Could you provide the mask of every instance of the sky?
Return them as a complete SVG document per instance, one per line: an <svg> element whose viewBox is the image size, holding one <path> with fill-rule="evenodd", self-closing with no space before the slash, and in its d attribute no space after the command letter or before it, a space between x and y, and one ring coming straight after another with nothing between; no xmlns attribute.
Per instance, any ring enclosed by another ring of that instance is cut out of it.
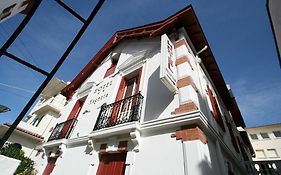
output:
<svg viewBox="0 0 281 175"><path fill-rule="evenodd" d="M234 1L170 0L107 0L98 13L89 27L55 76L67 82L72 80L116 31L134 27L162 20L191 4L197 16L226 83L230 85L235 96L247 127L251 127L276 123L281 123L281 83L280 78L281 72L268 15L266 9L266 0L249 1L239 0ZM50 71L63 53L82 25L79 21L69 14L54 1L44 0L29 23L19 37L8 50L14 54L35 65L45 70ZM11 112L0 113L0 123L13 122L30 98L46 77L2 55L0 59L0 104L5 105L11 108ZM0 45L2 45L20 23L24 16L19 14L0 24ZM86 18L94 7L97 1L93 0L76 1L70 0L63 1Z"/></svg>

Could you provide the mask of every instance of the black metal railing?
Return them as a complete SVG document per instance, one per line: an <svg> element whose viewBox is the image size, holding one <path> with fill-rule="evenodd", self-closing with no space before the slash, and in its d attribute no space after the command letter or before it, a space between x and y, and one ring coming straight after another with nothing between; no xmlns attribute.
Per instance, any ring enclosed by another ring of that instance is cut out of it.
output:
<svg viewBox="0 0 281 175"><path fill-rule="evenodd" d="M249 175L281 175L281 160L273 160L271 161L250 161L246 162L246 167Z"/></svg>
<svg viewBox="0 0 281 175"><path fill-rule="evenodd" d="M64 122L57 124L54 129L48 140L49 141L65 138L68 138L70 135L77 122L77 119L75 118L68 120Z"/></svg>
<svg viewBox="0 0 281 175"><path fill-rule="evenodd" d="M124 123L135 121L139 121L140 118L143 99L143 96L139 93L137 94L129 97L111 104L102 106L97 121L95 125L94 130L98 130L100 129L109 127Z"/></svg>

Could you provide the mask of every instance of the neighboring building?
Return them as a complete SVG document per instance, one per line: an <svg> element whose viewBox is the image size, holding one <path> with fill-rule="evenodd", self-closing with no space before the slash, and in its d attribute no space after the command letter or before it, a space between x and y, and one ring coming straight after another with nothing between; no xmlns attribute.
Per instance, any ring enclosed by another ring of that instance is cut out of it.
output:
<svg viewBox="0 0 281 175"><path fill-rule="evenodd" d="M270 21L273 34L277 51L277 54L279 58L279 63L281 68L281 55L280 57L281 51L281 20L280 22L281 16L281 11L280 9L281 5L281 1L279 0L267 0L267 9Z"/></svg>
<svg viewBox="0 0 281 175"><path fill-rule="evenodd" d="M248 134L256 155L256 156L252 159L256 161L273 160L281 160L281 124L271 124L273 125L257 126L259 127L246 128L246 130Z"/></svg>
<svg viewBox="0 0 281 175"><path fill-rule="evenodd" d="M251 146L246 133L243 129L245 125L235 99L229 91L220 72L194 11L193 7L189 6L174 15L162 21L134 28L116 32L112 37L86 66L62 92L68 99L68 103L62 111L57 124L47 142L42 145L44 151L37 156L46 155L45 164L39 173L57 175L66 174L129 175L182 175L186 174L195 175L207 174L212 175L243 175L247 174L244 161L251 160ZM197 55L201 49L200 59ZM241 128L241 133L235 128Z"/></svg>
<svg viewBox="0 0 281 175"><path fill-rule="evenodd" d="M0 23L3 22L13 16L19 13L26 14L27 14L29 10L33 4L36 0L2 0L0 3Z"/></svg>
<svg viewBox="0 0 281 175"><path fill-rule="evenodd" d="M37 146L42 145L42 143L46 141L50 135L57 122L57 120L60 116L60 112L66 103L66 98L60 94L61 90L66 87L66 83L58 79L52 79L42 92L40 99L37 103L33 108L30 113L26 118L25 121L21 121L15 130L9 138L7 142L12 143L17 143L21 145L26 157L39 161L37 155L38 153ZM11 124L7 123L0 125L0 138L2 137L11 125Z"/></svg>

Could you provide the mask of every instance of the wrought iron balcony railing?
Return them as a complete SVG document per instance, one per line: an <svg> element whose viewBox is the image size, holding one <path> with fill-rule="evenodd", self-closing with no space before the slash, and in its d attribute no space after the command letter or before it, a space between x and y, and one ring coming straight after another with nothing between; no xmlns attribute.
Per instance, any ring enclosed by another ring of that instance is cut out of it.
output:
<svg viewBox="0 0 281 175"><path fill-rule="evenodd" d="M48 140L49 141L65 138L68 138L70 135L77 122L77 119L75 118L68 120L64 122L57 124L54 129Z"/></svg>
<svg viewBox="0 0 281 175"><path fill-rule="evenodd" d="M109 127L124 123L135 121L139 121L140 118L143 99L143 97L140 93L124 99L108 105L102 105L101 110L94 128L94 130L98 130L100 129Z"/></svg>
<svg viewBox="0 0 281 175"><path fill-rule="evenodd" d="M281 160L273 160L271 161L250 161L246 162L246 167L249 175L281 175Z"/></svg>

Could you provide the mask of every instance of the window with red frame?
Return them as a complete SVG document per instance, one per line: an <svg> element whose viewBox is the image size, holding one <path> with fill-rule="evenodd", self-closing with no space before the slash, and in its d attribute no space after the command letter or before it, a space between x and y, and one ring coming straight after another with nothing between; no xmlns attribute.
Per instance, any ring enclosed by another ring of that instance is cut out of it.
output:
<svg viewBox="0 0 281 175"><path fill-rule="evenodd" d="M113 74L115 71L118 61L119 60L112 59L112 64L111 65L107 70L104 76L104 78L105 78Z"/></svg>
<svg viewBox="0 0 281 175"><path fill-rule="evenodd" d="M207 87L207 91L212 107L213 111L212 113L214 118L219 125L222 129L224 132L225 130L225 128L223 123L222 116L219 109L217 101L210 88L208 84Z"/></svg>

